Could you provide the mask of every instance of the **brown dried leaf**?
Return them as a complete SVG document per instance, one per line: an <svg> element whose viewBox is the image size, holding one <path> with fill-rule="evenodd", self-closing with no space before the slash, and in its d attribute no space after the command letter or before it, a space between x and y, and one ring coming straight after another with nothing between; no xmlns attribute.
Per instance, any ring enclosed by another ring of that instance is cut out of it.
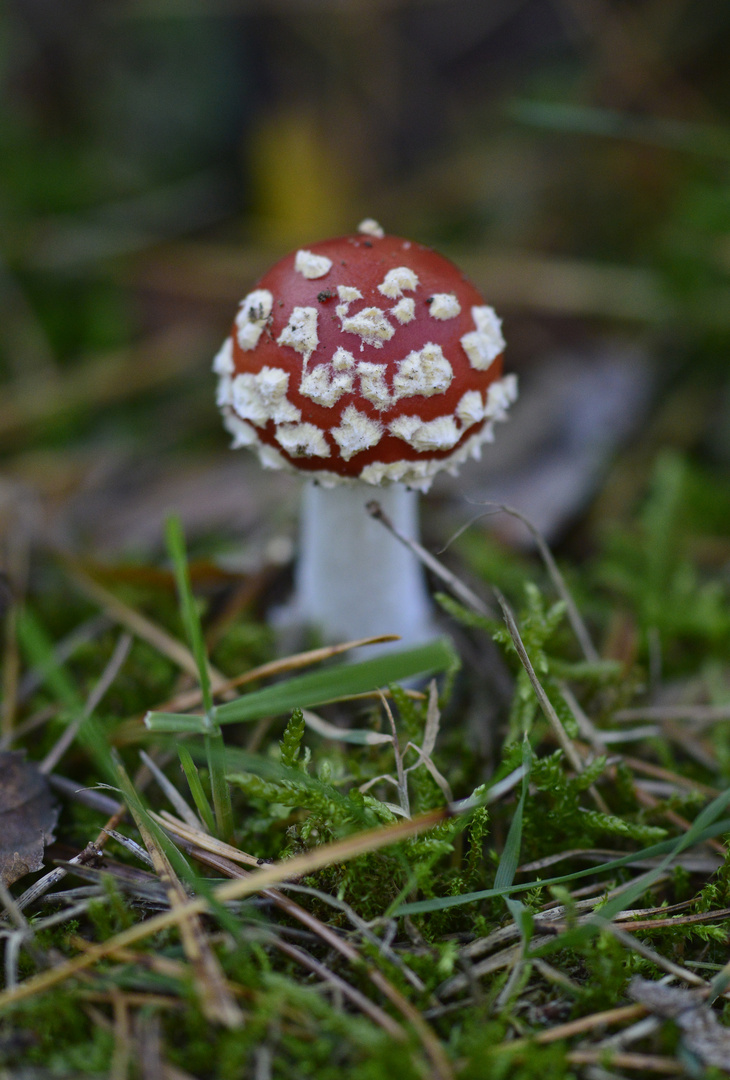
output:
<svg viewBox="0 0 730 1080"><path fill-rule="evenodd" d="M53 841L58 809L45 777L32 762L27 762L21 752L0 752L0 874L5 885L10 885L27 874L42 868L45 845Z"/></svg>

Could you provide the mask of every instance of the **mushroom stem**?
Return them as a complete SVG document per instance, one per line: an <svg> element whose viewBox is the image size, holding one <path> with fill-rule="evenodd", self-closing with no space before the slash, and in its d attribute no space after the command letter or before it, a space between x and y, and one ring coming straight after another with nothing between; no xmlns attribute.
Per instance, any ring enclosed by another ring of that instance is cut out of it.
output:
<svg viewBox="0 0 730 1080"><path fill-rule="evenodd" d="M375 495L398 531L413 539L418 537L418 494L398 484L374 492L372 486L342 484L328 489L308 482L304 491L300 535L300 552L296 571L294 609L298 621L318 627L327 641L349 640L389 633L400 635L402 645L415 645L436 636L434 621L422 569L413 553L367 513L366 505Z"/></svg>

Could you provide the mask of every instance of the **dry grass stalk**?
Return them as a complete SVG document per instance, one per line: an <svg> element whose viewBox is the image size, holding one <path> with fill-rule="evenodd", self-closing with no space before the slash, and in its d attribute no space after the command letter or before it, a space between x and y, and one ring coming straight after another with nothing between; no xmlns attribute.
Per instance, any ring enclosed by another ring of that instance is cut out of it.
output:
<svg viewBox="0 0 730 1080"><path fill-rule="evenodd" d="M437 1078L451 1078L451 1068L438 1040L430 1027L420 1013L380 970L364 960L358 950L350 943L300 905L276 889L264 889L262 895L270 899L290 917L298 921L324 941L330 948L339 953L351 964L363 971L371 982L414 1028L427 1055L431 1059ZM235 877L250 876L226 859L214 853L211 849L219 843L204 833L199 833L200 842L206 847L189 846L188 850L193 856L223 872ZM332 982L330 969L314 967L319 963L302 950L286 946L277 938L274 943L290 955ZM220 845L232 851L238 856L236 861L249 860L249 856L228 845ZM341 985L341 990L356 1004L359 1000Z"/></svg>
<svg viewBox="0 0 730 1080"><path fill-rule="evenodd" d="M362 639L302 652L268 662L231 679L227 679L214 688L215 695L220 695L252 682L286 673L321 662L356 648L399 640L398 635L387 634ZM198 689L193 689L179 694L165 703L157 707L157 711L170 712L179 712L198 707L202 702L202 692Z"/></svg>
<svg viewBox="0 0 730 1080"><path fill-rule="evenodd" d="M230 993L220 965L207 939L198 914L190 914L189 916L181 915L177 923L186 956L194 971L196 989L199 995L203 1012L208 1020L232 1028L240 1026L243 1022L243 1014ZM157 843L134 806L129 805L130 810L158 875L164 885L172 911L180 911L189 899L166 854Z"/></svg>
<svg viewBox="0 0 730 1080"><path fill-rule="evenodd" d="M135 609L130 607L88 575L79 565L65 557L63 563L70 577L84 595L99 605L111 619L122 625L132 634L149 644L183 671L197 680L198 674L196 663L188 648L148 618ZM227 681L223 675L210 665L211 682L216 689Z"/></svg>
<svg viewBox="0 0 730 1080"><path fill-rule="evenodd" d="M368 830L282 861L268 865L249 877L226 882L214 889L213 898L217 904L242 899L291 878L312 873L334 863L349 861L363 854L379 850L434 827L460 811L462 807L458 806L429 811L413 819L400 821L382 828ZM13 990L0 992L0 1008L31 997L74 976L120 948L136 944L192 915L208 911L208 898L198 896L185 902L174 910L163 912L125 930L104 942L93 945L82 955L28 978Z"/></svg>

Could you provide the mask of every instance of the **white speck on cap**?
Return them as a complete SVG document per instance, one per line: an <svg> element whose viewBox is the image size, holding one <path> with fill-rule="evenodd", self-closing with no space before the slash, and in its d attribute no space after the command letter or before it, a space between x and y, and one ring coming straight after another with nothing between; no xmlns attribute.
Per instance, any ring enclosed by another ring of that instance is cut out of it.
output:
<svg viewBox="0 0 730 1080"><path fill-rule="evenodd" d="M388 409L393 404L393 398L387 384L385 377L387 366L383 364L379 364L368 362L360 362L357 366L357 372L360 377L360 394L380 410Z"/></svg>
<svg viewBox="0 0 730 1080"><path fill-rule="evenodd" d="M277 428L275 437L284 450L294 457L330 457L330 449L323 432L313 424L309 423L285 424Z"/></svg>
<svg viewBox="0 0 730 1080"><path fill-rule="evenodd" d="M353 377L348 371L333 372L329 364L320 364L302 377L299 390L301 394L318 404L327 407L332 407L345 393L352 391Z"/></svg>
<svg viewBox="0 0 730 1080"><path fill-rule="evenodd" d="M438 344L428 342L422 349L414 351L398 363L398 369L393 381L394 395L396 399L420 395L428 397L446 392L453 378L453 370Z"/></svg>
<svg viewBox="0 0 730 1080"><path fill-rule="evenodd" d="M389 426L389 430L392 434L401 439L420 452L440 451L450 449L455 446L462 434L457 427L453 416L448 415L424 422L416 416L404 416L396 418Z"/></svg>
<svg viewBox="0 0 730 1080"><path fill-rule="evenodd" d="M301 354L306 364L319 342L317 328L318 313L315 307L302 307L296 306L293 310L287 323L277 339L277 344L289 346Z"/></svg>
<svg viewBox="0 0 730 1080"><path fill-rule="evenodd" d="M517 379L515 374L511 373L489 385L487 396L487 402L484 415L491 420L503 420L507 418L507 409L518 397Z"/></svg>
<svg viewBox="0 0 730 1080"><path fill-rule="evenodd" d="M333 356L331 362L335 371L345 371L351 369L355 363L355 359L352 353L340 346L339 346Z"/></svg>
<svg viewBox="0 0 730 1080"><path fill-rule="evenodd" d="M239 417L262 427L271 419L276 423L297 423L301 418L301 412L286 398L289 378L288 373L275 368L263 367L257 374L246 372L236 376L231 385L231 403Z"/></svg>
<svg viewBox="0 0 730 1080"><path fill-rule="evenodd" d="M421 460L401 460L389 463L375 462L364 467L359 476L360 481L376 485L392 483L404 483L412 487L419 487L426 491L430 485L432 475L440 465L440 462Z"/></svg>
<svg viewBox="0 0 730 1080"><path fill-rule="evenodd" d="M259 438L253 426L249 423L243 420L230 410L225 410L223 422L225 427L233 437L231 445L231 449L237 449L243 447L251 447L259 444Z"/></svg>
<svg viewBox="0 0 730 1080"><path fill-rule="evenodd" d="M272 310L273 302L273 297L270 291L265 289L257 289L248 294L242 302L235 319L236 333L238 343L242 350L249 351L255 348Z"/></svg>
<svg viewBox="0 0 730 1080"><path fill-rule="evenodd" d="M449 320L458 316L461 311L461 306L456 296L452 293L437 293L432 296L430 304L428 306L430 316L439 320Z"/></svg>
<svg viewBox="0 0 730 1080"><path fill-rule="evenodd" d="M292 468L286 458L275 448L267 444L262 443L257 449L260 462L263 467L278 470Z"/></svg>
<svg viewBox="0 0 730 1080"><path fill-rule="evenodd" d="M382 310L376 307L369 307L363 309L355 315L342 319L342 331L359 335L362 339L361 348L366 344L379 348L383 347L384 342L390 340L395 332L393 327L386 318Z"/></svg>
<svg viewBox="0 0 730 1080"><path fill-rule="evenodd" d="M375 238L381 239L384 237L385 233L383 229L375 219L371 218L366 218L357 226L357 231L362 234L377 237Z"/></svg>
<svg viewBox="0 0 730 1080"><path fill-rule="evenodd" d="M459 402L456 409L456 415L464 427L469 427L485 418L485 408L481 393L479 390L471 390L464 393Z"/></svg>
<svg viewBox="0 0 730 1080"><path fill-rule="evenodd" d="M472 367L478 370L487 370L493 361L503 350L505 346L505 341L501 332L501 321L492 307L484 306L472 306L472 316L477 329L462 336L460 340Z"/></svg>
<svg viewBox="0 0 730 1080"><path fill-rule="evenodd" d="M381 438L383 433L381 425L372 420L365 414L358 411L354 406L350 405L344 410L339 427L332 430L331 434L340 447L340 453L344 460L348 460L357 453L376 445Z"/></svg>
<svg viewBox="0 0 730 1080"><path fill-rule="evenodd" d="M362 299L362 294L359 289L353 286L345 286L341 285L337 287L338 296L340 300L349 303L358 299Z"/></svg>
<svg viewBox="0 0 730 1080"><path fill-rule="evenodd" d="M407 267L403 266L391 269L387 272L383 281L377 288L382 294L391 299L397 299L402 296L404 291L414 291L420 282L414 271Z"/></svg>
<svg viewBox="0 0 730 1080"><path fill-rule="evenodd" d="M413 298L401 298L398 302L390 311L401 324L406 324L412 321L415 317L415 302Z"/></svg>
<svg viewBox="0 0 730 1080"><path fill-rule="evenodd" d="M232 375L234 371L233 350L233 342L230 335L225 341L213 360L212 369L214 373L220 376L228 376Z"/></svg>
<svg viewBox="0 0 730 1080"><path fill-rule="evenodd" d="M362 298L362 294L356 287L339 285L337 288L338 296L341 302L336 307L336 315L342 320L346 317L349 309L349 305L354 301Z"/></svg>
<svg viewBox="0 0 730 1080"><path fill-rule="evenodd" d="M296 252L294 267L295 271L301 273L306 279L317 279L325 276L330 270L332 266L332 261L325 256L315 254L305 249L302 249Z"/></svg>

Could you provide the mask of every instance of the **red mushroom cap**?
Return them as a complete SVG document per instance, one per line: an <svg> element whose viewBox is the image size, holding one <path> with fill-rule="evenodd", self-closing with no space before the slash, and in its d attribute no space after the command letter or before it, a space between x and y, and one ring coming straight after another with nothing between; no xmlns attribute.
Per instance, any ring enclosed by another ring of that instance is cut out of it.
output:
<svg viewBox="0 0 730 1080"><path fill-rule="evenodd" d="M425 246L384 234L374 222L365 222L358 234L327 240L287 256L268 271L242 302L230 335L213 364L219 379L218 402L236 446L255 446L264 466L297 468L326 484L359 480L371 484L398 482L425 489L440 469L455 471L468 456L479 456L482 442L493 440L492 422L506 418L506 409L516 396L516 376L502 376L503 341L500 320L453 263Z"/></svg>

